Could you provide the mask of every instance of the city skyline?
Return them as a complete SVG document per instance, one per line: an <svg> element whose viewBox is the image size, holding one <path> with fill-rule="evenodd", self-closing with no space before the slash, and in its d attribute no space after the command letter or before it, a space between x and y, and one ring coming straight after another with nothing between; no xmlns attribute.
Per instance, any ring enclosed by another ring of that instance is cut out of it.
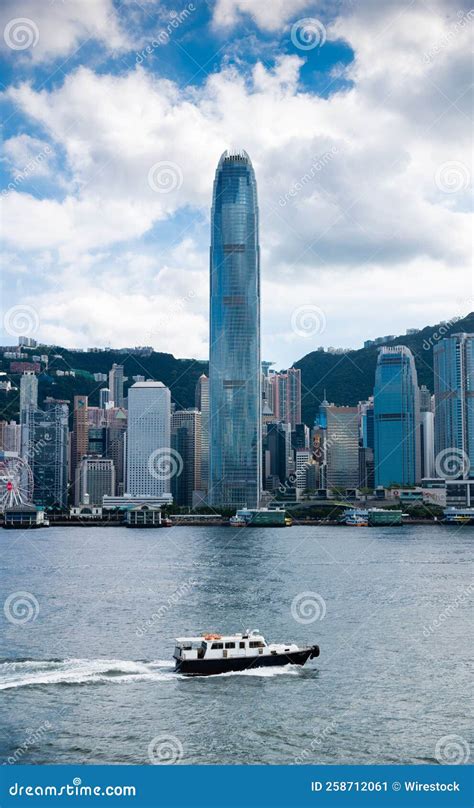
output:
<svg viewBox="0 0 474 808"><path fill-rule="evenodd" d="M468 194L471 178L467 139L463 134L467 111L466 81L471 10L438 0L430 10L413 3L394 19L385 4L342 3L330 11L309 0L288 4L243 3L237 0L185 5L172 26L165 10L148 4L131 19L129 3L116 10L108 0L92 4L13 4L8 0L0 9L1 23L19 14L33 21L29 46L2 40L5 117L5 158L0 165L6 266L15 283L6 285L2 343L17 329L11 309L22 308L33 337L64 346L153 344L154 349L199 359L207 357L207 278L209 190L218 154L233 144L250 152L259 176L262 242L262 353L286 368L316 345L356 347L362 340L467 313L470 298ZM38 223L24 230L21 221ZM89 35L87 54L80 48Z"/></svg>

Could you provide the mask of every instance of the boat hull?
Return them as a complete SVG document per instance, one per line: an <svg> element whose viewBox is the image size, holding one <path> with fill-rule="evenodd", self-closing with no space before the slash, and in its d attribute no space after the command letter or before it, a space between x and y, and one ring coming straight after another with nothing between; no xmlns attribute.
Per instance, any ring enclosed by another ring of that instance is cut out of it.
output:
<svg viewBox="0 0 474 808"><path fill-rule="evenodd" d="M284 666L290 664L303 666L310 659L319 656L319 646L315 645L292 653L275 654L252 657L240 657L216 659L188 660L176 660L175 671L184 675L199 676L214 675L229 672L238 672L260 667Z"/></svg>

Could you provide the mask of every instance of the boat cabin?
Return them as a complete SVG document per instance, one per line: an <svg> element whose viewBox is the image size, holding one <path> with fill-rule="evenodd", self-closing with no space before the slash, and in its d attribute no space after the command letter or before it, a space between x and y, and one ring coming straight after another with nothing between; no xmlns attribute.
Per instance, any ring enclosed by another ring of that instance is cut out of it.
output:
<svg viewBox="0 0 474 808"><path fill-rule="evenodd" d="M252 657L269 652L269 647L264 638L258 631L250 631L244 634L240 633L232 635L206 634L200 637L177 638L174 654L174 658L178 660L190 660L217 659L241 657Z"/></svg>

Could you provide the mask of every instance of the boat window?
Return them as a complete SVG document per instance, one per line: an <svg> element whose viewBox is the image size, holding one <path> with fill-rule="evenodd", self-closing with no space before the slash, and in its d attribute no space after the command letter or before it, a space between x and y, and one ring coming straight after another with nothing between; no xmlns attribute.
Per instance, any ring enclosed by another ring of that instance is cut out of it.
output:
<svg viewBox="0 0 474 808"><path fill-rule="evenodd" d="M228 649L234 649L235 647L235 642L226 642L225 644L225 648Z"/></svg>
<svg viewBox="0 0 474 808"><path fill-rule="evenodd" d="M265 647L265 643L260 640L258 641L250 641L249 646L251 648L261 648Z"/></svg>
<svg viewBox="0 0 474 808"><path fill-rule="evenodd" d="M223 643L213 643L211 647L211 648L216 650L217 649L223 649Z"/></svg>
<svg viewBox="0 0 474 808"><path fill-rule="evenodd" d="M245 647L245 642L239 642L239 647L240 649L244 649Z"/></svg>

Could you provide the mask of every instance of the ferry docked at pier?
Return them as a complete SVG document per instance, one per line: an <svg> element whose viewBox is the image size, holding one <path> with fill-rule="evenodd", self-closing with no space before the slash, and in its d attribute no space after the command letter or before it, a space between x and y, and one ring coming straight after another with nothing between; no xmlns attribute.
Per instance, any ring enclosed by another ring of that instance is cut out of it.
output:
<svg viewBox="0 0 474 808"><path fill-rule="evenodd" d="M366 527L369 525L368 516L368 510L359 509L353 508L355 509L349 509L344 512L341 518L342 523L348 526L362 527Z"/></svg>
<svg viewBox="0 0 474 808"><path fill-rule="evenodd" d="M287 516L286 511L280 508L271 509L265 508L258 508L250 509L246 507L237 510L235 515L229 519L229 525L233 527L286 527L291 526L292 522L291 517Z"/></svg>
<svg viewBox="0 0 474 808"><path fill-rule="evenodd" d="M450 525L454 524L457 525L474 525L474 508L468 508L470 507L463 508L449 507L444 509L441 524Z"/></svg>
<svg viewBox="0 0 474 808"><path fill-rule="evenodd" d="M242 671L257 667L293 665L304 665L308 660L319 656L320 650L318 644L301 648L293 643L268 643L258 630L228 635L208 634L198 637L182 637L176 639L174 655L176 672L188 675L211 675L234 671Z"/></svg>

